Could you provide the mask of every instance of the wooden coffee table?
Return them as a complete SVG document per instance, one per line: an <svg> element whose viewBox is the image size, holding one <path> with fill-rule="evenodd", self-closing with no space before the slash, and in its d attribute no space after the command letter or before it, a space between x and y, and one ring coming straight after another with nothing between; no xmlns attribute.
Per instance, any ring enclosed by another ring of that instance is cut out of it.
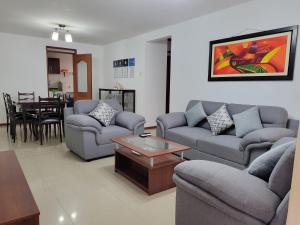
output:
<svg viewBox="0 0 300 225"><path fill-rule="evenodd" d="M113 138L114 142L118 143L121 147L115 151L115 172L116 172L124 176L149 194L149 195L163 191L170 188L175 187L172 178L175 166L184 161L183 154L184 151L190 149L190 147L186 146L157 137L152 137L142 138L138 136L128 136ZM180 153L180 157L172 153Z"/></svg>

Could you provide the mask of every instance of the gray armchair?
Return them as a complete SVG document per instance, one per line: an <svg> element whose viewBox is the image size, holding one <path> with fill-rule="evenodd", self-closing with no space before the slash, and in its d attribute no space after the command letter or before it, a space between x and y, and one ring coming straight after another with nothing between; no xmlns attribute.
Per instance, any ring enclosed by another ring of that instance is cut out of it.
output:
<svg viewBox="0 0 300 225"><path fill-rule="evenodd" d="M118 112L112 121L110 126L106 127L102 126L97 120L87 115L99 104L99 100L81 100L76 102L75 101L74 110L71 108L65 108L65 125L66 145L70 150L85 160L90 160L114 154L114 150L116 149L116 145L111 139L118 136L137 135L144 132L145 117L129 112L122 111L122 106L115 101L112 100L104 101L118 111Z"/></svg>
<svg viewBox="0 0 300 225"><path fill-rule="evenodd" d="M289 195L291 185L295 148L294 146L286 150L277 163L272 172L267 182L255 176L251 175L245 170L244 171L225 165L213 162L198 160L188 161L178 165L175 169L174 180L177 186L176 197L176 225L285 225L287 215Z"/></svg>

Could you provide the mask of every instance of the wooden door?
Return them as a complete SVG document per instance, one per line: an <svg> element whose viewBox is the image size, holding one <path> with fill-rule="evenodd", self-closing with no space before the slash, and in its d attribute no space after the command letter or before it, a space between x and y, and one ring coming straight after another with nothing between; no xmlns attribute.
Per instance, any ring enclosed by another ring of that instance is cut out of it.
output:
<svg viewBox="0 0 300 225"><path fill-rule="evenodd" d="M74 66L73 70L74 74L74 99L75 101L79 100L88 99L92 99L92 55L90 54L74 54L73 60L74 62L73 66Z"/></svg>

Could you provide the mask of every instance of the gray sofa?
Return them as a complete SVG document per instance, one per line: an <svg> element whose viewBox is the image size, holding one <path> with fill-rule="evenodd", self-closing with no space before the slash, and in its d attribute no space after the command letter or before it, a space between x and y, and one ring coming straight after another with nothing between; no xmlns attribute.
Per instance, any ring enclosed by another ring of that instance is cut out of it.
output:
<svg viewBox="0 0 300 225"><path fill-rule="evenodd" d="M287 216L288 208L289 194L291 186L295 149L295 145L287 148L271 172L267 182L250 174L245 170L240 170L226 165L208 161L197 160L187 161L175 167L174 181L177 187L176 192L176 225L285 225Z"/></svg>
<svg viewBox="0 0 300 225"><path fill-rule="evenodd" d="M76 102L75 103L74 108L66 108L64 112L65 120L65 139L67 147L73 152L85 160L90 160L114 154L114 152L116 145L111 139L118 136L137 135L144 132L145 117L129 112L125 112L120 104L113 100L104 101L119 112L116 115L112 120L110 126L106 127L102 126L97 120L87 115L99 104L99 100L81 100Z"/></svg>
<svg viewBox="0 0 300 225"><path fill-rule="evenodd" d="M159 136L191 147L191 150L184 153L186 159L200 159L218 162L242 169L247 167L254 159L268 150L274 142L282 137L295 136L298 128L298 121L294 120L288 119L288 113L284 108L272 106L259 106L260 115L264 128L250 133L243 138L239 138L235 135L235 131L234 127L226 131L221 135L213 136L207 120L202 121L196 127L188 127L184 112L175 112L157 117L157 136ZM201 101L206 114L210 115L220 108L224 104L226 104L230 115L242 112L254 106L251 105L233 104L227 104L222 102ZM192 100L188 103L187 110L194 106L200 100Z"/></svg>

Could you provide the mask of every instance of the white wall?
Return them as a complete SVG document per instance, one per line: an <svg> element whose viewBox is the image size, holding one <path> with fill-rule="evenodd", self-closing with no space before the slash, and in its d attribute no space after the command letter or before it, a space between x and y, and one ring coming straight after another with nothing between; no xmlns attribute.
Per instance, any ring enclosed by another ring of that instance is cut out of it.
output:
<svg viewBox="0 0 300 225"><path fill-rule="evenodd" d="M165 114L166 98L166 82L167 60L167 41L153 42L148 42L146 45L146 63L145 86L145 97L144 101L146 102L145 107L145 116L147 120L146 126L150 127L151 126L156 126L156 118L160 115Z"/></svg>
<svg viewBox="0 0 300 225"><path fill-rule="evenodd" d="M251 2L217 12L186 22L168 27L125 40L120 41L103 47L104 55L104 63L103 72L105 76L105 82L100 86L107 87L112 87L116 81L123 83L126 88L132 88L137 89L137 112L146 115L145 88L145 76L147 76L145 64L146 58L146 42L168 36L172 36L172 56L171 79L171 96L170 107L171 111L181 111L185 109L187 102L191 99L213 100L237 103L241 103L275 105L285 107L293 118L300 118L300 106L299 102L300 94L300 67L299 58L300 46L298 46L294 77L294 81L258 82L207 82L208 66L209 41L236 35L247 29L265 30L298 24L300 21L300 16L299 12L300 4L300 0L257 0ZM120 57L136 57L139 76L131 80L117 80L112 77L112 60Z"/></svg>
<svg viewBox="0 0 300 225"><path fill-rule="evenodd" d="M4 104L2 98L2 92L6 92L11 94L13 99L17 99L17 91L28 92L35 91L36 96L47 96L47 79L46 56L46 46L53 46L71 48L77 49L78 53L91 53L93 56L93 94L94 98L98 98L98 91L99 85L102 81L101 73L102 53L102 47L93 45L73 43L58 42L54 42L49 39L37 38L25 36L2 33L0 33L0 90L1 94L0 107L0 123L5 123L5 113Z"/></svg>

